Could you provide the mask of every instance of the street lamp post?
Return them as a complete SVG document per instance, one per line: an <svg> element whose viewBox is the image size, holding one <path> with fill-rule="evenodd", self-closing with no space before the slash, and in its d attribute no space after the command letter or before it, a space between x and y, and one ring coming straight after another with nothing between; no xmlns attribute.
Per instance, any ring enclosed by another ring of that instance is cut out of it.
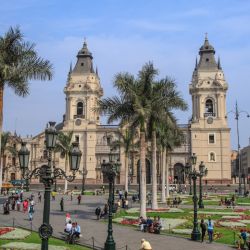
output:
<svg viewBox="0 0 250 250"><path fill-rule="evenodd" d="M192 182L191 176L191 174L190 176L187 170L192 167L190 165L190 164L188 161L185 166L185 179L189 178L188 179L189 183L189 195L192 195L192 185L191 180Z"/></svg>
<svg viewBox="0 0 250 250"><path fill-rule="evenodd" d="M190 175L193 181L193 197L194 209L193 228L191 235L191 239L195 241L201 240L200 239L201 235L198 226L197 205L198 199L196 189L196 183L197 177L201 176L199 175L204 175L207 170L205 170L205 166L202 162L200 165L200 172L196 171L195 167L197 159L196 155L193 152L193 154L190 158L191 162L194 167L192 170L191 165L186 165L185 169L185 173L186 175Z"/></svg>
<svg viewBox="0 0 250 250"><path fill-rule="evenodd" d="M44 199L43 222L39 229L39 235L42 240L41 249L44 250L48 250L48 241L51 236L53 232L53 229L49 222L50 218L50 199L51 187L55 179L60 176L64 176L70 182L74 180L76 171L78 170L82 153L80 151L78 147L78 143L72 143L73 147L69 154L70 168L74 175L67 176L65 172L60 168L52 168L52 152L55 148L57 136L57 132L55 128L55 122L49 122L49 127L45 131L45 139L46 147L48 151L48 163L46 166L45 164L40 167L35 168L33 171L28 170L29 157L30 153L26 146L26 142L22 142L21 150L18 153L20 167L22 171L22 175L25 180L31 180L32 176L36 177L40 177L43 183L45 188Z"/></svg>
<svg viewBox="0 0 250 250"><path fill-rule="evenodd" d="M114 179L117 174L120 170L120 163L118 162L109 161L107 164L104 160L101 166L103 174L107 175L109 182L109 197L108 201L109 209L108 231L107 240L106 238L105 246L104 250L115 250L116 248L116 244L113 237L112 219L113 213L113 193Z"/></svg>
<svg viewBox="0 0 250 250"><path fill-rule="evenodd" d="M199 196L199 207L200 209L204 208L204 206L202 194L202 177L207 175L207 169L206 169L203 161L202 161L199 166L199 172L200 170L199 177L199 185L200 189Z"/></svg>
<svg viewBox="0 0 250 250"><path fill-rule="evenodd" d="M235 116L236 123L237 141L237 147L238 155L237 159L239 168L238 174L239 178L239 195L242 195L242 179L241 181L242 176L241 163L240 146L239 129L239 121L240 113L245 113L247 116L248 119L250 116L248 112L246 111L239 111L237 103L237 101L236 100L235 111L230 111L226 114L225 118L227 118L227 116L229 113L233 113Z"/></svg>
<svg viewBox="0 0 250 250"><path fill-rule="evenodd" d="M81 175L82 173L83 178L82 176L82 181L81 194L84 195L85 189L85 183L86 177L88 173L88 170L85 168L84 167L82 171L78 171L80 172Z"/></svg>

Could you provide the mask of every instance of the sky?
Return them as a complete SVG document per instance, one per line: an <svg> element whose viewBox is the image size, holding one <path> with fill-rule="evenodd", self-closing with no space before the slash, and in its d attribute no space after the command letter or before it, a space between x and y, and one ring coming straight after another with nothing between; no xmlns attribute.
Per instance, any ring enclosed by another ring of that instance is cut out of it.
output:
<svg viewBox="0 0 250 250"><path fill-rule="evenodd" d="M180 92L189 105L189 110L185 112L175 112L180 123L186 123L191 116L191 99L188 88L194 67L196 57L207 33L210 43L215 47L216 57L220 57L222 66L229 88L227 95L227 111L234 110L236 101L240 110L250 112L250 100L249 96L250 86L250 43L249 39L250 31L250 1L244 0L187 0L177 0L173 1L159 0L93 0L89 1L83 0L68 1L64 0L14 0L10 1L2 1L0 11L0 36L4 35L10 26L19 26L26 40L35 43L40 56L51 61L54 67L54 76L52 81L46 82L30 81L30 95L24 98L16 96L11 89L6 88L4 95L4 131L14 131L23 136L37 134L44 130L46 123L51 120L61 122L65 109L65 97L63 90L66 83L70 63L76 63L76 54L81 48L85 37L86 38L89 50L94 54L94 66L98 66L98 70L105 96L111 96L116 94L112 86L114 75L119 72L129 72L135 75L146 62L152 61L155 67L159 69L159 78L167 76L175 79ZM241 147L249 145L250 134L249 129L250 121L244 113L240 113L239 126ZM234 113L229 113L228 119L231 130L231 138L232 148L237 148L236 123Z"/></svg>

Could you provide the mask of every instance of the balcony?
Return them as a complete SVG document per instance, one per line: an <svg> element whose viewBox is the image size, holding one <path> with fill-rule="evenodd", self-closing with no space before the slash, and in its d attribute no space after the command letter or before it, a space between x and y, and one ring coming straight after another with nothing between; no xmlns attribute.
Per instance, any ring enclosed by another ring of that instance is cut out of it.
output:
<svg viewBox="0 0 250 250"><path fill-rule="evenodd" d="M215 117L216 115L216 113L208 112L206 113L204 113L204 117L206 118L207 117Z"/></svg>

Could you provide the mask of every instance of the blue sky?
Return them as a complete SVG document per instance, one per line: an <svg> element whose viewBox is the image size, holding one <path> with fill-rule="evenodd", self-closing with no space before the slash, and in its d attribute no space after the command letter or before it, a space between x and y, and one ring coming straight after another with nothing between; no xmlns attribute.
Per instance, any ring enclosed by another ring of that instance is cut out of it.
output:
<svg viewBox="0 0 250 250"><path fill-rule="evenodd" d="M87 38L88 46L94 57L94 65L98 66L101 82L106 96L115 94L112 85L113 77L117 72L128 71L135 75L145 62L153 61L155 66L159 69L161 78L167 75L175 79L184 99L191 105L191 100L188 90L196 57L207 31L209 40L216 50L216 56L220 56L222 67L229 85L229 89L227 97L227 110L233 110L236 99L240 109L250 112L249 86L250 82L250 43L249 39L250 31L250 1L242 0L202 0L198 1L190 0L161 1L140 0L134 1L130 0L98 0L86 1L46 0L42 1L36 0L14 0L10 1L2 1L0 11L0 35L4 34L9 27L19 25L25 35L25 39L36 43L40 55L50 60L54 64L55 74L52 82L31 82L30 96L23 98L15 96L10 89L6 89L4 99L4 130L15 131L20 135L34 135L42 131L49 120L61 121L65 108L65 97L63 91L66 81L70 62L75 63L76 55L81 47L85 36ZM249 129L250 121L243 114L240 118L240 146L245 146L249 144ZM229 117L229 124L232 129L231 141L234 148L236 147L235 121L232 113ZM186 113L177 112L177 116L180 123L186 123L191 114L191 106Z"/></svg>

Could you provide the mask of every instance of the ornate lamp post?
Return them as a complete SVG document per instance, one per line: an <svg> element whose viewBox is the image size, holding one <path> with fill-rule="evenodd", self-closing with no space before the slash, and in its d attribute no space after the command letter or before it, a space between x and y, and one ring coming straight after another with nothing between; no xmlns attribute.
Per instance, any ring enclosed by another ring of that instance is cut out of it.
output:
<svg viewBox="0 0 250 250"><path fill-rule="evenodd" d="M199 185L200 189L199 198L199 208L204 208L204 206L202 196L202 177L207 175L208 170L206 169L203 161L202 160L199 166Z"/></svg>
<svg viewBox="0 0 250 250"><path fill-rule="evenodd" d="M238 155L237 160L238 164L238 168L239 186L239 195L242 195L242 177L241 160L240 144L239 129L239 123L240 113L245 113L248 119L250 116L248 112L247 111L239 110L238 107L237 102L236 100L235 111L232 110L227 113L225 117L226 119L229 113L233 113L235 116L236 123L237 141L237 147ZM245 186L244 187L245 189Z"/></svg>
<svg viewBox="0 0 250 250"><path fill-rule="evenodd" d="M201 236L200 232L198 228L197 208L197 202L198 200L196 192L196 181L198 173L196 171L195 167L197 159L196 155L193 152L193 154L190 158L192 165L194 165L194 169L192 171L191 167L186 169L189 171L189 175L190 175L193 181L193 195L194 211L193 228L191 235L191 239L195 241L196 241L200 240L200 236Z"/></svg>
<svg viewBox="0 0 250 250"><path fill-rule="evenodd" d="M85 183L86 177L88 173L88 170L85 168L84 167L82 171L80 170L79 169L80 175L81 173L83 177L82 180L81 194L84 195L85 187Z"/></svg>
<svg viewBox="0 0 250 250"><path fill-rule="evenodd" d="M109 182L109 197L108 201L109 209L108 231L107 240L106 238L105 246L104 250L114 250L116 249L116 245L113 238L112 220L113 212L112 214L113 208L113 193L114 181L115 177L120 171L120 165L122 165L118 162L109 161L107 164L104 160L101 166L103 174L107 175Z"/></svg>
<svg viewBox="0 0 250 250"><path fill-rule="evenodd" d="M184 168L185 174L185 178L188 178L189 182L189 195L192 195L192 183L191 180L192 182L191 175L189 175L189 171L191 170L188 170L192 168L191 167L190 163L187 162L185 166L185 170Z"/></svg>
<svg viewBox="0 0 250 250"><path fill-rule="evenodd" d="M18 153L19 160L23 178L27 180L31 179L33 176L37 177L39 176L44 184L45 188L44 199L43 222L39 229L39 234L42 240L41 250L48 250L48 241L51 236L53 232L53 227L49 224L50 210L50 198L51 188L55 179L60 176L64 176L67 180L71 182L75 179L75 174L79 167L82 154L78 147L78 143L72 143L72 149L69 155L70 170L73 172L73 175L67 176L63 170L59 168L52 168L52 150L55 148L57 136L57 132L55 128L55 122L49 122L49 127L45 131L45 139L46 147L48 151L48 164L34 169L33 171L28 170L29 155L29 151L26 147L26 143L23 142L20 150Z"/></svg>

